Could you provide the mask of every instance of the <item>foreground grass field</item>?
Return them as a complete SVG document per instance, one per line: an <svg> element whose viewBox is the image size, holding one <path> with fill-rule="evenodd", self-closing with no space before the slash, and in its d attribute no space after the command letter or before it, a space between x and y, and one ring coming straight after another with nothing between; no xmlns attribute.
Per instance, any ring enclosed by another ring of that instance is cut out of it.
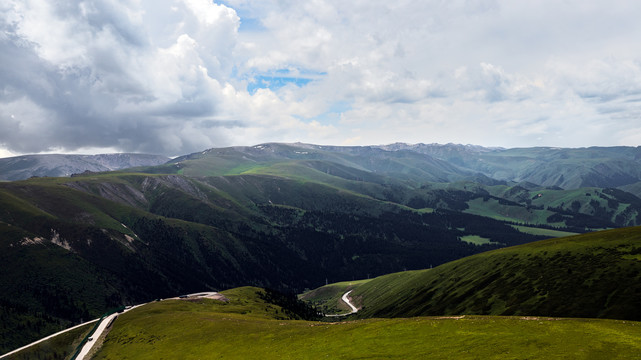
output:
<svg viewBox="0 0 641 360"><path fill-rule="evenodd" d="M262 301L256 294L257 288L240 288L223 293L231 300L227 303L210 300L184 301L166 301L150 304L122 315L115 323L96 359L316 359L321 358L344 359L408 359L412 358L453 359L600 359L635 358L641 351L641 323L627 321L543 318L527 317L423 317L399 319L373 319L332 323L277 319L283 314L279 307Z"/></svg>

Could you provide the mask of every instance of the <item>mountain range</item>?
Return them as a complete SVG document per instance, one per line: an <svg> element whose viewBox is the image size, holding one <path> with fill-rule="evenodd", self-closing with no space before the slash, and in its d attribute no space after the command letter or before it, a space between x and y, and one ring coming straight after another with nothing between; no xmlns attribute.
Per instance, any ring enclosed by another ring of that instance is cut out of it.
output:
<svg viewBox="0 0 641 360"><path fill-rule="evenodd" d="M515 182L526 182L549 187L560 187L566 189L574 189L584 187L617 187L634 184L640 182L641 147L600 147L578 148L554 148L550 147L505 149L501 148L486 148L477 146L426 144L409 145L405 144L392 144L381 148L394 151L405 150L425 154L474 172L478 172L495 180Z"/></svg>
<svg viewBox="0 0 641 360"><path fill-rule="evenodd" d="M347 147L272 143L253 146L211 149L171 159L154 157L160 164L151 166L127 156L115 163L136 167L111 171L74 168L74 177L41 177L0 183L0 258L4 270L0 276L0 352L11 349L56 330L100 314L109 308L177 294L249 285L275 288L288 292L301 292L329 282L370 278L404 270L430 268L477 253L548 238L641 224L639 148L535 149L492 149L473 146L396 144L385 146Z"/></svg>
<svg viewBox="0 0 641 360"><path fill-rule="evenodd" d="M151 166L163 164L169 160L169 158L158 155L122 153L115 154L81 155L47 154L49 155L27 155L5 158L0 158L0 180L23 180L32 177L65 177L80 173L87 171L96 172L109 171L140 166Z"/></svg>
<svg viewBox="0 0 641 360"><path fill-rule="evenodd" d="M173 159L157 155L131 154L75 155L29 155L0 159L0 180L20 180L35 176L65 176L86 171L108 171L141 166L153 166L168 163L178 163L186 159L195 160L212 153L220 154L220 161L207 169L200 169L200 174L229 174L239 170L224 165L225 159L231 164L292 160L305 160L328 161L367 172L398 176L418 182L463 180L476 177L482 183L482 177L487 177L486 181L523 182L548 187L560 187L564 189L575 189L583 187L641 187L641 147L537 148L492 148L470 145L446 144L411 144L399 143L377 146L324 146L308 144L279 144L272 143L246 147L238 147L211 149Z"/></svg>

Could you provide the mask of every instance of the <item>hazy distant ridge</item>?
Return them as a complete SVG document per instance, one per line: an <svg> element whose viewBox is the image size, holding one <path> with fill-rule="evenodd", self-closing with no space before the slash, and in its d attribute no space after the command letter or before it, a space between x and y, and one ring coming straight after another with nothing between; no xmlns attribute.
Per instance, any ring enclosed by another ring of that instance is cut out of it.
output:
<svg viewBox="0 0 641 360"><path fill-rule="evenodd" d="M27 155L0 159L0 180L21 180L36 176L64 177L73 174L88 171L98 172L118 170L126 168L141 166L152 166L164 164L170 159L160 155L121 153L115 154L81 155L47 154L49 155Z"/></svg>
<svg viewBox="0 0 641 360"><path fill-rule="evenodd" d="M566 189L575 189L583 187L618 187L633 184L641 181L641 147L604 147L570 148L539 147L527 148L489 148L472 145L446 144L412 144L397 143L378 147L390 151L409 151L424 154L467 170L480 173L488 177L501 181L527 182L545 186L556 186Z"/></svg>
<svg viewBox="0 0 641 360"><path fill-rule="evenodd" d="M490 148L474 145L446 144L410 144L400 143L372 146L330 146L296 143L290 144L269 143L248 147L243 146L224 148L214 148L172 159L172 163L205 158L218 159L224 168L226 163L249 163L290 160L318 160L329 161L372 173L391 176L399 176L419 182L433 181L448 182L467 180L480 175L501 182L530 183L548 187L560 187L564 189L576 189L584 187L599 187L604 188L629 186L641 182L641 147L610 147L564 148L542 147L508 149L495 147Z"/></svg>
<svg viewBox="0 0 641 360"><path fill-rule="evenodd" d="M327 146L297 143L290 144L269 143L253 146L240 146L224 148L214 148L172 159L173 164L202 158L219 159L214 166L219 169L232 168L242 163L263 163L287 160L299 160L328 161L366 172L389 175L403 173L405 178L419 182L430 181L447 182L465 180L481 175L498 181L527 182L543 186L573 189L584 187L618 187L629 186L641 182L641 147L612 147L560 148L544 147L507 149L455 144L412 144L398 143L374 146ZM107 171L139 166L156 166L168 162L169 158L157 155L133 154L106 154L102 155L29 155L0 159L0 180L18 180L36 176L65 176L86 171Z"/></svg>

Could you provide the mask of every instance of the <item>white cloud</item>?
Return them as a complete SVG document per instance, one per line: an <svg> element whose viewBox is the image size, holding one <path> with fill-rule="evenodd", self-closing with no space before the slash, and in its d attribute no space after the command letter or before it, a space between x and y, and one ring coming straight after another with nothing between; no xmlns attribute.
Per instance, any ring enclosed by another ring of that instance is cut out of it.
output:
<svg viewBox="0 0 641 360"><path fill-rule="evenodd" d="M10 157L15 156L15 154L7 150L1 149L0 147L0 158Z"/></svg>
<svg viewBox="0 0 641 360"><path fill-rule="evenodd" d="M207 1L189 3L175 21L171 39L158 41L150 34L140 2L118 3L114 1L76 2L59 5L49 2L13 1L11 11L13 22L2 24L7 35L2 45L13 69L0 73L6 82L4 93L20 99L25 104L23 114L19 131L0 134L0 142L8 148L23 152L44 151L58 147L69 151L85 147L118 147L128 151L181 152L194 150L220 140L214 133L207 142L194 135L191 121L217 115L216 108L225 98L221 90L227 80L239 21L233 10ZM0 107L15 108L18 103L5 95L0 101ZM167 18L176 17L175 11L168 8ZM202 20L200 25L193 25L193 18ZM42 76L34 76L35 69ZM50 25L56 28L48 31Z"/></svg>
<svg viewBox="0 0 641 360"><path fill-rule="evenodd" d="M621 140L620 144L622 145L635 144L641 144L641 127L637 128L629 129L617 133Z"/></svg>
<svg viewBox="0 0 641 360"><path fill-rule="evenodd" d="M276 141L300 141L338 144L406 142L453 142L506 146L534 146L637 145L640 124L641 82L641 26L636 15L641 13L641 3L633 1L540 1L458 0L450 1L314 0L301 2L285 0L229 0L221 2L206 0L109 0L53 2L38 0L10 0L0 5L0 125L0 149L17 153L57 150L100 149L158 152L175 155L208 147ZM242 24L257 24L245 31Z"/></svg>

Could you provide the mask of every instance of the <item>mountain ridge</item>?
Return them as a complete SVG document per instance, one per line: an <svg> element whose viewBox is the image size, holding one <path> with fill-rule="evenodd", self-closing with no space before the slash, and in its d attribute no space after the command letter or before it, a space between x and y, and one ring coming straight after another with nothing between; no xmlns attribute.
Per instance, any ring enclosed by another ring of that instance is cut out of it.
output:
<svg viewBox="0 0 641 360"><path fill-rule="evenodd" d="M419 144L396 143L384 145L351 146L320 145L300 143L265 143L252 146L237 146L208 149L170 159L162 156L139 154L67 155L29 155L0 159L0 180L12 180L25 179L32 176L65 176L86 171L107 171L133 167L144 167L167 164L164 170L176 165L178 171L183 161L217 158L217 162L199 171L183 173L193 176L228 175L242 172L244 168L289 160L319 160L332 162L364 171L391 175L415 182L434 181L446 182L484 176L494 180L518 183L528 182L543 186L573 189L584 187L632 187L641 181L641 147L628 147L624 146L569 148L547 147L517 148L485 147L476 145L446 144ZM109 158L130 157L131 161L110 162Z"/></svg>
<svg viewBox="0 0 641 360"><path fill-rule="evenodd" d="M6 180L10 181L23 180L32 177L63 177L87 171L96 172L111 171L140 166L149 166L160 165L170 160L170 159L161 155L126 153L115 153L113 154L81 155L61 154L48 154L26 155L4 158L0 158L0 180Z"/></svg>
<svg viewBox="0 0 641 360"><path fill-rule="evenodd" d="M248 155L247 162L304 159L329 160L364 170L379 172L398 167L401 174L405 173L408 180L455 181L481 175L499 181L505 181L517 183L528 182L542 186L575 189L583 187L617 187L630 186L641 181L641 147L628 147L624 146L571 148L545 147L517 148L486 147L475 145L445 144L415 144L397 143L385 145L348 146L321 145L298 143L266 143L252 146L237 146L225 148L213 148L172 159L169 163L178 163L182 161L219 155L229 157L234 153ZM417 175L426 175L419 171L413 176L406 173L412 167L411 163L426 167L431 175L423 178ZM366 157L377 159L378 163L365 164L359 161L359 157ZM340 156L328 156L327 153L333 153Z"/></svg>

